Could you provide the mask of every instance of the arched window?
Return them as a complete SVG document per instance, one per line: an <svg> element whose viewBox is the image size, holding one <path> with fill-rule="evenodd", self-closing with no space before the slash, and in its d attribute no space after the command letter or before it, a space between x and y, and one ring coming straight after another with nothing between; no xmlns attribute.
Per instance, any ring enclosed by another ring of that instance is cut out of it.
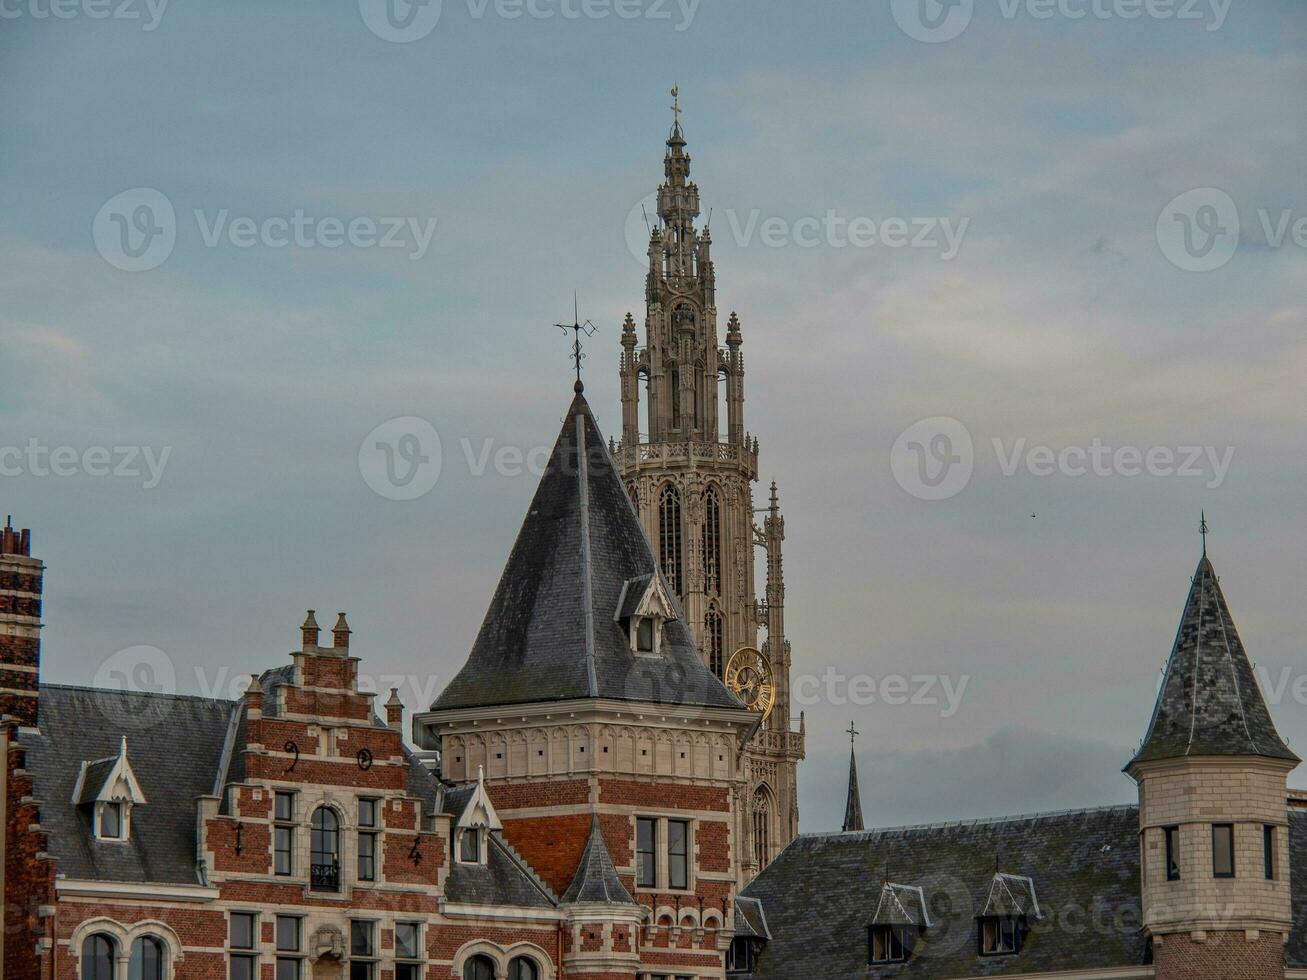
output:
<svg viewBox="0 0 1307 980"><path fill-rule="evenodd" d="M721 514L720 501L715 487L709 487L704 496L704 518L702 548L703 553L705 590L708 595L721 595L721 586L722 551L721 544Z"/></svg>
<svg viewBox="0 0 1307 980"><path fill-rule="evenodd" d="M771 801L769 792L765 786L759 786L755 792L753 802L753 819L755 859L760 870L769 862L771 814Z"/></svg>
<svg viewBox="0 0 1307 980"><path fill-rule="evenodd" d="M681 503L679 491L673 486L667 484L661 492L659 504L659 539L660 563L663 573L672 589L678 597L682 595L682 548Z"/></svg>
<svg viewBox="0 0 1307 980"><path fill-rule="evenodd" d="M164 946L160 940L152 936L142 936L133 941L129 969L129 980L164 980Z"/></svg>
<svg viewBox="0 0 1307 980"><path fill-rule="evenodd" d="M513 959L509 965L508 980L539 980L539 969L535 961L529 958L520 956Z"/></svg>
<svg viewBox="0 0 1307 980"><path fill-rule="evenodd" d="M629 497L633 506L638 514L640 506L639 493L636 483L633 481L627 483L626 488Z"/></svg>
<svg viewBox="0 0 1307 980"><path fill-rule="evenodd" d="M723 648L723 623L721 615L715 604L710 606L705 615L704 644L709 666L712 671L719 679L723 677L725 668Z"/></svg>
<svg viewBox="0 0 1307 980"><path fill-rule="evenodd" d="M467 961L463 970L463 980L495 980L495 964L490 958L483 955L477 955Z"/></svg>
<svg viewBox="0 0 1307 980"><path fill-rule="evenodd" d="M112 938L103 934L95 934L85 940L82 947L82 980L115 980L115 956L116 948Z"/></svg>
<svg viewBox="0 0 1307 980"><path fill-rule="evenodd" d="M318 889L334 891L339 889L339 818L330 807L320 806L314 812L311 819L311 886Z"/></svg>

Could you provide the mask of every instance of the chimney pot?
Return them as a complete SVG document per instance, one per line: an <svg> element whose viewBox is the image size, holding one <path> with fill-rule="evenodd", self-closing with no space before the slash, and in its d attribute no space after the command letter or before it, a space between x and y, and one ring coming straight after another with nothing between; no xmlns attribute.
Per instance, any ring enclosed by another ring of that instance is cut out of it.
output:
<svg viewBox="0 0 1307 980"><path fill-rule="evenodd" d="M304 652L311 652L316 649L319 641L319 627L316 621L313 609L309 609L305 620L302 626L302 647Z"/></svg>
<svg viewBox="0 0 1307 980"><path fill-rule="evenodd" d="M348 650L350 642L349 638L351 631L344 612L340 612L336 623L332 630L335 649Z"/></svg>

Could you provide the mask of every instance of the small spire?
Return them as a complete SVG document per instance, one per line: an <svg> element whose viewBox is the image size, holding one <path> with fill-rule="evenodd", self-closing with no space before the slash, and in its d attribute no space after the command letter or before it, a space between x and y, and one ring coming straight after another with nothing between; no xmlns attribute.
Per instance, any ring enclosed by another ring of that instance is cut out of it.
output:
<svg viewBox="0 0 1307 980"><path fill-rule="evenodd" d="M673 98L673 103L672 108L674 121L671 133L668 140L669 145L677 143L684 145L684 140L679 118L681 110L679 103L679 85L674 85L671 90L671 94Z"/></svg>
<svg viewBox="0 0 1307 980"><path fill-rule="evenodd" d="M850 727L846 732L850 737L851 746L848 791L846 803L846 812L842 829L845 833L865 830L861 804L856 765L855 740L859 733L852 721Z"/></svg>

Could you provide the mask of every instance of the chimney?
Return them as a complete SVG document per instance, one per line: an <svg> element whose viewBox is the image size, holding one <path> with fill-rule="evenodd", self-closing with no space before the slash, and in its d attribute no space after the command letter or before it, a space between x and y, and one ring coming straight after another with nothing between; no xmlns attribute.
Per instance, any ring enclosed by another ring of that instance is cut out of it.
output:
<svg viewBox="0 0 1307 980"><path fill-rule="evenodd" d="M0 530L0 693L0 716L8 716L22 726L36 727L38 719L38 704L41 612L44 564L30 555L30 530L13 528L11 519L7 518L4 528Z"/></svg>
<svg viewBox="0 0 1307 980"><path fill-rule="evenodd" d="M398 695L397 688L391 688L390 696L385 705L388 727L397 732L402 732L404 706Z"/></svg>
<svg viewBox="0 0 1307 980"><path fill-rule="evenodd" d="M333 635L333 647L339 651L348 651L349 647L349 639L351 631L346 620L345 612L338 613L338 619L332 631Z"/></svg>
<svg viewBox="0 0 1307 980"><path fill-rule="evenodd" d="M313 609L309 609L305 620L301 628L302 632L302 648L305 653L315 652L318 644L320 630L316 621Z"/></svg>
<svg viewBox="0 0 1307 980"><path fill-rule="evenodd" d="M258 718L262 716L263 692L257 676L251 675L250 681L244 695L245 706L250 717Z"/></svg>

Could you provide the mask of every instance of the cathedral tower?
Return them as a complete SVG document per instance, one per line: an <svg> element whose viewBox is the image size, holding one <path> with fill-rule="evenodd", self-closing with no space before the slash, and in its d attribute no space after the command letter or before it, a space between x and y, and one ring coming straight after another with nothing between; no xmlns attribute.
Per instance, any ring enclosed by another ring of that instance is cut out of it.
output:
<svg viewBox="0 0 1307 980"><path fill-rule="evenodd" d="M1285 977L1284 946L1291 928L1289 837L1286 777L1300 762L1277 733L1210 560L1204 552L1195 573L1149 729L1142 746L1125 771L1139 784L1143 927L1152 942L1158 980L1245 978L1265 980Z"/></svg>
<svg viewBox="0 0 1307 980"><path fill-rule="evenodd" d="M739 801L740 870L745 880L758 872L798 833L796 768L805 751L802 723L794 730L790 700L790 646L784 634L783 521L774 482L766 506L755 512L752 487L758 476L758 441L745 431L743 338L740 319L731 312L721 343L709 227L695 227L700 212L699 189L689 178L690 162L676 104L664 159L665 180L657 191L657 214L648 245L643 344L633 316L628 313L621 334L620 385L623 414L622 440L615 453L621 473L664 574L683 609L686 622L707 666L734 689L753 696L767 715L747 750L748 795ZM765 561L765 586L760 598L755 584L755 548ZM748 650L732 663L733 653L756 647L762 654L752 666Z"/></svg>

